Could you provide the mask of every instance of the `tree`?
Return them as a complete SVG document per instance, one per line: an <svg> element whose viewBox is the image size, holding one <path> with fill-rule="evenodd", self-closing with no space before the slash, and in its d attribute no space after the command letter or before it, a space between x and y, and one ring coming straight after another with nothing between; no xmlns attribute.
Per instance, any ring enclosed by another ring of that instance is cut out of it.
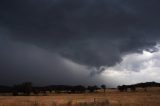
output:
<svg viewBox="0 0 160 106"><path fill-rule="evenodd" d="M102 84L104 85L101 85L101 87L104 91L105 94L106 90L106 85Z"/></svg>
<svg viewBox="0 0 160 106"><path fill-rule="evenodd" d="M30 95L30 94L32 91L32 83L31 82L27 82L25 83L24 84L24 88L25 86L24 92L26 95Z"/></svg>
<svg viewBox="0 0 160 106"><path fill-rule="evenodd" d="M131 91L134 92L136 91L136 87L133 85L131 85L130 88Z"/></svg>
<svg viewBox="0 0 160 106"><path fill-rule="evenodd" d="M96 85L92 86L88 86L87 89L90 93L92 93L99 89Z"/></svg>
<svg viewBox="0 0 160 106"><path fill-rule="evenodd" d="M120 86L118 86L118 90L121 92L127 92L127 91L129 87L130 86L124 85Z"/></svg>
<svg viewBox="0 0 160 106"><path fill-rule="evenodd" d="M120 92L123 92L124 90L122 86L119 86L117 87Z"/></svg>
<svg viewBox="0 0 160 106"><path fill-rule="evenodd" d="M14 92L18 92L16 93L20 92L24 93L26 95L30 95L30 94L32 91L32 83L30 82L24 82L26 83L19 84L14 86Z"/></svg>

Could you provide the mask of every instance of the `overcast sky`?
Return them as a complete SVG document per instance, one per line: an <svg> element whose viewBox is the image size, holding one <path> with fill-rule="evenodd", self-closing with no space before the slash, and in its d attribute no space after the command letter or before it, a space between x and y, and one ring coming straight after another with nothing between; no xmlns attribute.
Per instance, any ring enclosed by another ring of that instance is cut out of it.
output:
<svg viewBox="0 0 160 106"><path fill-rule="evenodd" d="M160 5L160 0L0 0L0 84L7 84L11 85L16 83L20 83L26 81L30 81L37 85L60 84L82 84L86 85L103 84L103 83L109 86L116 86L120 84L128 84L149 81L160 81L158 77L160 74L159 69L160 71L160 49L159 45L160 35Z"/></svg>

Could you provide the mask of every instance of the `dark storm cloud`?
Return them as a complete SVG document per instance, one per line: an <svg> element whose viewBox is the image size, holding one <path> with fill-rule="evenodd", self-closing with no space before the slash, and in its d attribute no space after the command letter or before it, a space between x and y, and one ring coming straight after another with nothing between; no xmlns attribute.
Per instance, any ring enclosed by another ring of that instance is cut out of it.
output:
<svg viewBox="0 0 160 106"><path fill-rule="evenodd" d="M66 59L65 59L58 54L51 52L33 45L27 44L26 43L9 41L10 42L6 42L6 48L1 48L2 52L0 53L1 55L0 63L1 65L1 78L0 83L3 84L7 84L11 85L12 84L19 83L27 81L31 81L35 84L37 85L58 84L75 84L73 85L80 84L85 84L83 85L91 84L95 84L101 82L101 79L97 78L91 83L92 78L89 77L89 73L90 73L87 68L87 67L77 64L73 63L73 62Z"/></svg>
<svg viewBox="0 0 160 106"><path fill-rule="evenodd" d="M8 54L18 58L18 57L11 53L14 51L19 52L18 50L22 51L26 47L22 47L17 50L11 46L7 46L9 42L13 41L16 42L22 42L26 44L33 45L37 47L44 48L48 52L59 55L62 59L67 59L76 63L82 65L89 67L94 67L95 69L99 69L99 72L93 71L91 74L103 72L104 69L100 66L112 66L121 61L121 56L130 53L136 52L140 52L145 49L155 51L150 49L159 41L160 16L159 11L160 9L159 4L160 4L159 0L116 0L24 0L0 0L0 26L2 30L6 30L7 35L1 34L1 36L9 36L6 38L12 40L4 40L4 37L1 38L1 47L6 49L10 49L10 52ZM31 61L33 59L27 57L23 54L24 59L20 61L27 60ZM37 48L33 48L25 50L24 51L25 54ZM38 50L33 57L42 52ZM55 68L57 68L56 62L52 62ZM25 65L28 64L29 66L32 64L24 63L20 63ZM60 62L61 65L65 68L64 64ZM44 59L42 63L48 61ZM20 45L22 44L17 44L16 47ZM4 55L7 52L3 51ZM10 57L0 55L3 57ZM7 62L9 60L3 59ZM71 72L65 71L69 74ZM55 58L58 56L52 56ZM2 33L5 31L0 31ZM70 67L68 70L72 69ZM34 67L37 65L33 65Z"/></svg>

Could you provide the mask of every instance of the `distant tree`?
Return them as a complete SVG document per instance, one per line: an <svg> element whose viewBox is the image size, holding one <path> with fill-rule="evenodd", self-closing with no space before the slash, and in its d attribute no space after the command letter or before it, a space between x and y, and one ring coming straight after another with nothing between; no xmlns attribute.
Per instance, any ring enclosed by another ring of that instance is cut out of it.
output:
<svg viewBox="0 0 160 106"><path fill-rule="evenodd" d="M59 93L57 94L61 93L61 90L56 88L54 91L56 92L54 93Z"/></svg>
<svg viewBox="0 0 160 106"><path fill-rule="evenodd" d="M15 89L12 93L13 96L18 96L18 93Z"/></svg>
<svg viewBox="0 0 160 106"><path fill-rule="evenodd" d="M32 83L30 82L24 82L26 83L19 84L15 86L19 93L20 92L21 92L25 94L25 95L29 95L32 91Z"/></svg>
<svg viewBox="0 0 160 106"><path fill-rule="evenodd" d="M23 83L24 88L24 92L26 95L30 95L30 94L32 91L32 83L30 82L27 82Z"/></svg>
<svg viewBox="0 0 160 106"><path fill-rule="evenodd" d="M147 91L147 86L146 85L142 85L142 89L143 88L146 93Z"/></svg>
<svg viewBox="0 0 160 106"><path fill-rule="evenodd" d="M127 92L128 88L128 86L126 85L121 85L123 86L118 86L118 90L121 92L125 92L123 91Z"/></svg>
<svg viewBox="0 0 160 106"><path fill-rule="evenodd" d="M105 94L106 90L106 85L102 84L104 85L101 85L101 87L104 91Z"/></svg>
<svg viewBox="0 0 160 106"><path fill-rule="evenodd" d="M128 91L128 86L126 85L122 85L123 90L126 92Z"/></svg>
<svg viewBox="0 0 160 106"><path fill-rule="evenodd" d="M94 86L88 86L88 88L86 89L88 89L90 93L92 93L99 89L96 85Z"/></svg>
<svg viewBox="0 0 160 106"><path fill-rule="evenodd" d="M92 86L88 86L88 88L86 89L88 89L90 93L94 92L94 90Z"/></svg>
<svg viewBox="0 0 160 106"><path fill-rule="evenodd" d="M74 87L77 93L84 93L86 89L84 86L80 85Z"/></svg>
<svg viewBox="0 0 160 106"><path fill-rule="evenodd" d="M149 87L149 83L147 81L143 86L145 92L147 92L147 88Z"/></svg>
<svg viewBox="0 0 160 106"><path fill-rule="evenodd" d="M134 86L130 86L131 91L134 92L136 91L136 87L133 85Z"/></svg>
<svg viewBox="0 0 160 106"><path fill-rule="evenodd" d="M98 86L94 85L93 87L96 92L99 88Z"/></svg>
<svg viewBox="0 0 160 106"><path fill-rule="evenodd" d="M122 86L119 86L117 87L120 92L123 92L123 90Z"/></svg>
<svg viewBox="0 0 160 106"><path fill-rule="evenodd" d="M50 88L49 87L49 92L52 93L52 89Z"/></svg>
<svg viewBox="0 0 160 106"><path fill-rule="evenodd" d="M34 89L33 92L36 96L37 95L41 92L37 89Z"/></svg>
<svg viewBox="0 0 160 106"><path fill-rule="evenodd" d="M43 93L44 89L44 87L32 87L32 92L36 95L37 95L41 93Z"/></svg>
<svg viewBox="0 0 160 106"><path fill-rule="evenodd" d="M14 93L13 91L14 95L16 92L18 95L18 92L21 92L25 94L26 95L30 95L30 94L32 91L32 83L30 82L25 82L25 83L14 85Z"/></svg>

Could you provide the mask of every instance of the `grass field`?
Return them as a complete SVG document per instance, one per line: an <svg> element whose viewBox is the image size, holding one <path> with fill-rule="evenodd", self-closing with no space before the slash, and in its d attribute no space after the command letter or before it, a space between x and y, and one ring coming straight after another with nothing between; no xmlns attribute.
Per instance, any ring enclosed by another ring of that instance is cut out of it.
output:
<svg viewBox="0 0 160 106"><path fill-rule="evenodd" d="M75 94L48 94L48 96L0 96L0 106L160 106L160 88L148 88L148 91L146 92L143 91L143 89L139 89L135 92L120 92L116 90L107 90L107 92L106 93L100 92L95 93Z"/></svg>

